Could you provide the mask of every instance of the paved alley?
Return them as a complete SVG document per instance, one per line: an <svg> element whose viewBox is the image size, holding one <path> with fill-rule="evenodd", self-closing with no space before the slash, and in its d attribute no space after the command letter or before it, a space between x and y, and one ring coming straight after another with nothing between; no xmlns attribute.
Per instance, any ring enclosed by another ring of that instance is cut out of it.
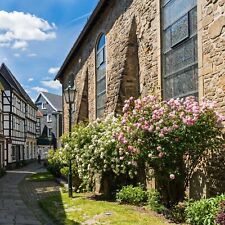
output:
<svg viewBox="0 0 225 225"><path fill-rule="evenodd" d="M40 167L37 163L33 163L23 168L11 171L7 171L6 175L0 179L0 225L41 225L41 223L37 220L32 211L32 210L27 207L22 199L19 189L19 184L27 175L32 174L37 171L41 169Z"/></svg>

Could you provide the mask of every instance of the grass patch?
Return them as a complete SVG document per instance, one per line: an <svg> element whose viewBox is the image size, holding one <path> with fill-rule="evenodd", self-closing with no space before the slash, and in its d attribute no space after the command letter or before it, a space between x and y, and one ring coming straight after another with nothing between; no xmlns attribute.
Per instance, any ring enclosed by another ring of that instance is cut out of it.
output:
<svg viewBox="0 0 225 225"><path fill-rule="evenodd" d="M37 182L46 181L51 181L55 180L54 176L48 172L40 172L42 173L33 174L33 175L26 178L27 181L33 181Z"/></svg>
<svg viewBox="0 0 225 225"><path fill-rule="evenodd" d="M135 207L130 206L126 205L121 205L117 203L112 202L100 201L93 200L89 198L84 194L76 194L76 197L72 199L68 198L68 194L60 192L58 195L49 197L45 199L38 201L43 210L54 220L55 224L74 225L78 225L84 222L88 224L94 224L129 225L137 224L140 225L163 225L167 224L164 219L157 217L152 213L144 210L139 210Z"/></svg>

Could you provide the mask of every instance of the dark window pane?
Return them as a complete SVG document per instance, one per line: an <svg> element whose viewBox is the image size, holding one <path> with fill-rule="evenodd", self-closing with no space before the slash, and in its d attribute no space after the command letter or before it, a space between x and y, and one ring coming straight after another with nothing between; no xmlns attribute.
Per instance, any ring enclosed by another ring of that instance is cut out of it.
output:
<svg viewBox="0 0 225 225"><path fill-rule="evenodd" d="M188 14L185 15L185 16L180 19L174 24L173 23L172 30L172 46L176 45L177 44L185 39L189 36L188 17Z"/></svg>
<svg viewBox="0 0 225 225"><path fill-rule="evenodd" d="M97 68L101 67L99 66L104 63L104 49L103 49L97 53Z"/></svg>
<svg viewBox="0 0 225 225"><path fill-rule="evenodd" d="M103 116L105 103L106 93L106 76L105 49L105 35L103 34L100 38L98 44L97 43L96 56L96 65L97 69L96 73L96 103L97 109L96 113L97 117Z"/></svg>
<svg viewBox="0 0 225 225"><path fill-rule="evenodd" d="M170 52L166 54L164 58L164 63L165 61L164 65L165 64L164 70L165 74L170 74L172 71L173 64L172 60L172 56Z"/></svg>
<svg viewBox="0 0 225 225"><path fill-rule="evenodd" d="M163 26L165 30L168 26L170 26L176 21L183 16L189 11L196 6L197 2L197 0L172 0L174 1L170 1L164 8L163 13Z"/></svg>
<svg viewBox="0 0 225 225"><path fill-rule="evenodd" d="M106 67L105 63L101 65L97 70L97 81L103 78L104 76L105 78L106 71Z"/></svg>
<svg viewBox="0 0 225 225"><path fill-rule="evenodd" d="M175 97L184 97L189 95L193 95L197 96L198 89L197 48L197 17L196 8L197 0L172 0L170 1L162 0L162 3L167 5L162 6L162 16L164 20L164 28L162 32L162 43L163 53L162 57L163 67L163 75L164 79L163 84L163 90L164 98L167 99Z"/></svg>
<svg viewBox="0 0 225 225"><path fill-rule="evenodd" d="M169 78L166 78L164 81L164 95L166 99L169 99L173 97L174 96L173 85L173 79Z"/></svg>
<svg viewBox="0 0 225 225"><path fill-rule="evenodd" d="M193 67L173 75L165 79L164 86L165 87L164 94L166 96L166 100L167 99L174 97L183 97L188 95L192 95L196 93L197 93L198 87L198 79L197 68L198 67L194 66Z"/></svg>
<svg viewBox="0 0 225 225"><path fill-rule="evenodd" d="M177 74L174 78L174 96L185 96L188 94L192 95L192 93L197 92L198 89L197 88L198 83L197 80L197 70L194 68L192 68L180 74Z"/></svg>
<svg viewBox="0 0 225 225"><path fill-rule="evenodd" d="M103 47L105 46L105 36L103 33L99 40L97 47L97 51Z"/></svg>
<svg viewBox="0 0 225 225"><path fill-rule="evenodd" d="M169 50L170 50L171 46L171 29L169 28L164 32L163 39L163 51L165 52Z"/></svg>
<svg viewBox="0 0 225 225"><path fill-rule="evenodd" d="M100 92L101 94L104 90L105 92L106 86L106 79L104 78L98 82L97 83L97 96Z"/></svg>
<svg viewBox="0 0 225 225"><path fill-rule="evenodd" d="M192 64L196 62L197 56L196 58L197 50L197 40L196 36L184 42L180 45L175 48L171 51L166 54L164 59L165 61L165 75L171 74L172 73L183 68Z"/></svg>
<svg viewBox="0 0 225 225"><path fill-rule="evenodd" d="M98 118L102 117L104 113L104 109L98 109L97 112L97 118Z"/></svg>
<svg viewBox="0 0 225 225"><path fill-rule="evenodd" d="M196 34L197 32L197 9L196 7L192 10L191 10L189 15L191 16L189 16L190 20L190 35Z"/></svg>
<svg viewBox="0 0 225 225"><path fill-rule="evenodd" d="M107 94L103 93L99 95L97 95L97 109L102 108L104 108L105 103L105 99L106 95Z"/></svg>

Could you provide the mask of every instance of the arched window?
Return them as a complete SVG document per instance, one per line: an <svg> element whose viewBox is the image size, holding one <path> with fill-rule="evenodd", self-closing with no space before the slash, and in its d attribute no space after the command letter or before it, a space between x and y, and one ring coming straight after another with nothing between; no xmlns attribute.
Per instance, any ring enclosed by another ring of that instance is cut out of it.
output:
<svg viewBox="0 0 225 225"><path fill-rule="evenodd" d="M105 47L105 36L103 33L98 40L98 42L96 48L96 114L97 118L101 117L103 115L105 106L106 94L106 66Z"/></svg>

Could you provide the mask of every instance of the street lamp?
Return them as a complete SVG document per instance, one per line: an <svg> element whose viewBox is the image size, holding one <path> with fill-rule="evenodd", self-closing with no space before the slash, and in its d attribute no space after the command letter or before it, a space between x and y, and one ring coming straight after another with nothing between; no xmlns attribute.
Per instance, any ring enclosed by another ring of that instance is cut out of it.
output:
<svg viewBox="0 0 225 225"><path fill-rule="evenodd" d="M69 135L71 135L72 118L72 104L73 104L75 100L76 90L75 86L71 87L70 82L69 83L68 87L64 90L64 94L66 103L69 105L69 110L68 108L69 114ZM72 162L71 162L72 160L70 156L69 161L69 165L68 182L68 191L69 197L73 198L72 197L72 164L71 166Z"/></svg>

